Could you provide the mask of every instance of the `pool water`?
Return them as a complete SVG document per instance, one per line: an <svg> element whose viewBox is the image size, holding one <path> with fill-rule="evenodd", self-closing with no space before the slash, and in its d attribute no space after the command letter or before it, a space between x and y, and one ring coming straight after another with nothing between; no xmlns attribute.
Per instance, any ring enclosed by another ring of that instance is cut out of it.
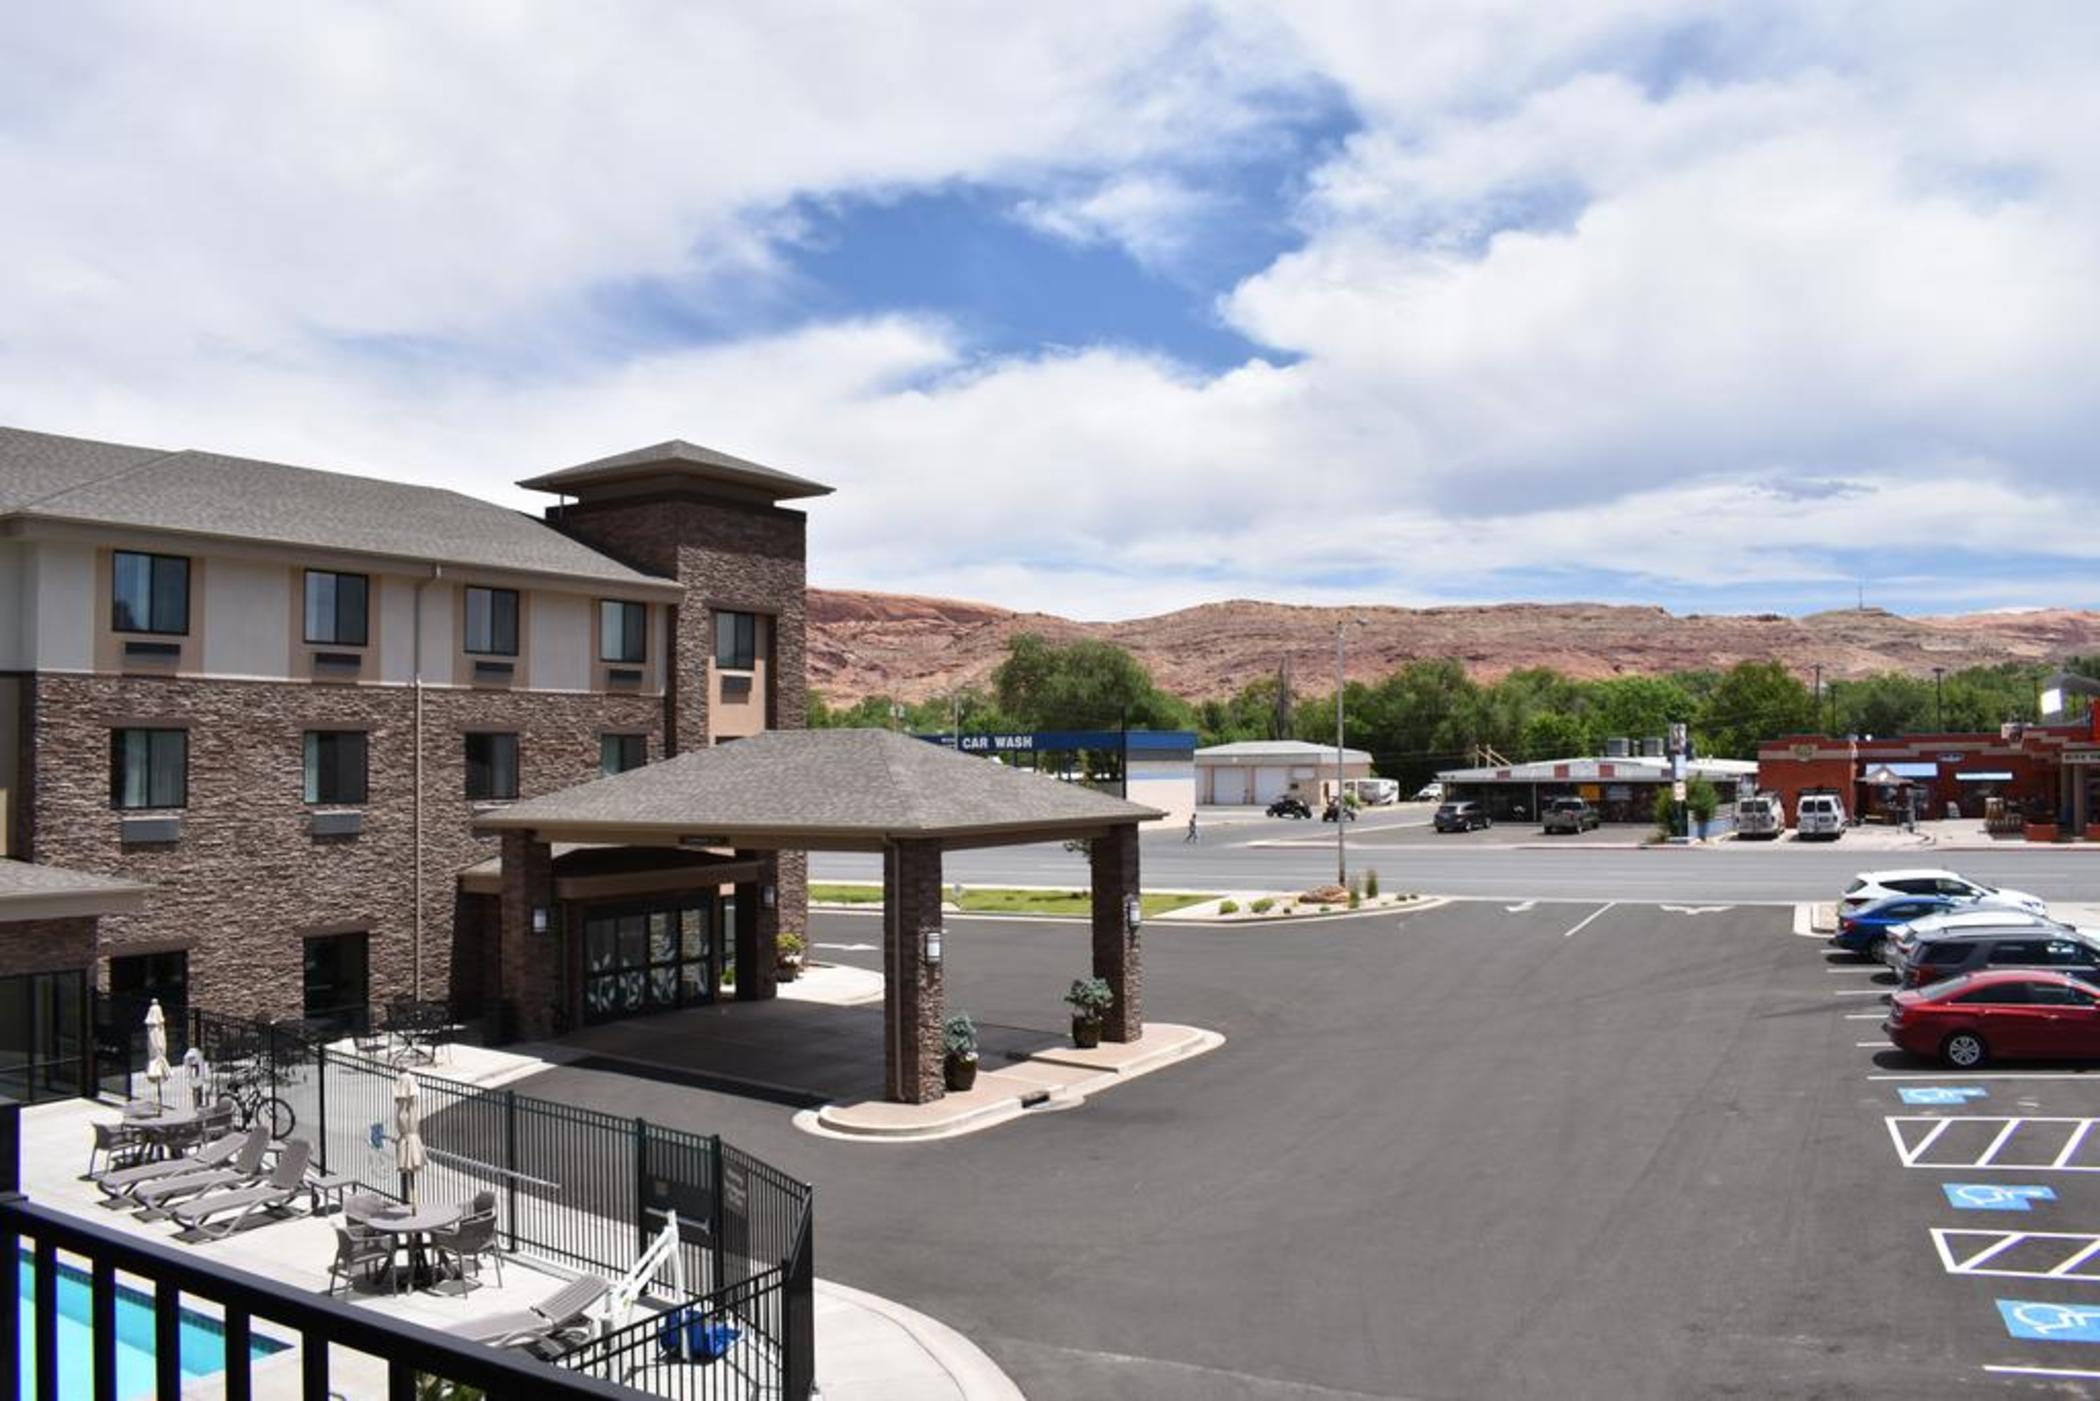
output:
<svg viewBox="0 0 2100 1401"><path fill-rule="evenodd" d="M91 1276L85 1271L60 1262L56 1291L57 1307L58 1396L64 1401L92 1396ZM154 1393L154 1310L151 1295L119 1284L115 1296L117 1393L120 1398L151 1397ZM203 1377L225 1368L225 1341L219 1321L182 1309L180 1316L180 1367L185 1379ZM34 1273L31 1255L24 1251L19 1262L21 1398L36 1396L34 1345ZM284 1350L288 1344L251 1334L251 1358L259 1359Z"/></svg>

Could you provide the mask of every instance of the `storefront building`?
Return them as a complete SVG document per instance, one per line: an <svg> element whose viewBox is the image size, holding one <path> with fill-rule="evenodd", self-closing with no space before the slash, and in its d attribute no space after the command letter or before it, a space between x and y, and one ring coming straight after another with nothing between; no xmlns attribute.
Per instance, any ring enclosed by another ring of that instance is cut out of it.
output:
<svg viewBox="0 0 2100 1401"><path fill-rule="evenodd" d="M1656 793L1669 791L1675 779L1671 760L1658 755L1583 757L1441 771L1445 800L1468 800L1483 803L1490 817L1498 821L1537 821L1547 800L1558 797L1580 797L1597 810L1602 821L1614 823L1646 823L1654 820ZM1706 777L1716 788L1721 803L1707 831L1717 834L1731 829L1739 790L1757 771L1753 762L1720 759L1687 760L1685 775Z"/></svg>
<svg viewBox="0 0 2100 1401"><path fill-rule="evenodd" d="M2100 727L2090 715L2068 723L2053 725L2009 725L1994 733L1943 733L1882 738L1797 735L1767 741L1759 750L1758 785L1782 798L1791 824L1801 792L1811 789L1836 790L1852 814L1865 821L1898 821L1907 810L1922 819L1982 819L1998 814L2039 840L2100 836Z"/></svg>

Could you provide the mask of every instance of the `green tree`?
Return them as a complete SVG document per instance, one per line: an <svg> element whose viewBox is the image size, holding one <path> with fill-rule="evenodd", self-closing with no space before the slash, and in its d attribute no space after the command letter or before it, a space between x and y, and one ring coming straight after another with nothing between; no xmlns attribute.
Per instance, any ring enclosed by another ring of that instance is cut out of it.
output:
<svg viewBox="0 0 2100 1401"><path fill-rule="evenodd" d="M1597 740L1619 737L1635 740L1666 735L1671 723L1690 723L1699 704L1690 688L1678 677L1625 676L1590 683L1583 688L1583 699L1590 729Z"/></svg>
<svg viewBox="0 0 2100 1401"><path fill-rule="evenodd" d="M1196 717L1192 707L1156 689L1149 674L1127 651L1101 640L1081 638L1061 645L1026 632L1011 639L1007 657L992 674L993 692L999 710L1027 729L1164 729L1193 727Z"/></svg>
<svg viewBox="0 0 2100 1401"><path fill-rule="evenodd" d="M1592 750L1588 726L1576 714L1559 710L1541 710L1532 714L1525 723L1519 747L1522 760L1532 761L1585 756Z"/></svg>
<svg viewBox="0 0 2100 1401"><path fill-rule="evenodd" d="M1729 669L1712 688L1701 705L1694 723L1702 752L1714 756L1753 759L1762 740L1786 734L1810 732L1816 728L1816 705L1808 687L1778 662L1743 662Z"/></svg>
<svg viewBox="0 0 2100 1401"><path fill-rule="evenodd" d="M1716 786L1704 774L1695 774L1687 780L1685 806L1696 825L1693 835L1704 836L1707 828L1719 806L1720 797Z"/></svg>
<svg viewBox="0 0 2100 1401"><path fill-rule="evenodd" d="M1934 727L1934 699L1932 682L1897 673L1883 673L1859 680L1830 683L1830 703L1837 717L1835 729L1841 734L1891 736L1928 731Z"/></svg>

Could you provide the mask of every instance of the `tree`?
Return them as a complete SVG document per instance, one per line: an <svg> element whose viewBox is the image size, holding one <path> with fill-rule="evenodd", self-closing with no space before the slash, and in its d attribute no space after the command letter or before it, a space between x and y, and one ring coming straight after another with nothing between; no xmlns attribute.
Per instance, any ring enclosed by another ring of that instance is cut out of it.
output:
<svg viewBox="0 0 2100 1401"><path fill-rule="evenodd" d="M1158 690L1143 667L1127 651L1103 641L1083 638L1059 645L1034 634L1023 633L1010 640L1007 657L993 673L993 690L999 709L1025 729L1057 729L1192 728L1196 714L1187 704Z"/></svg>
<svg viewBox="0 0 2100 1401"><path fill-rule="evenodd" d="M1703 774L1695 774L1687 780L1685 806L1697 825L1695 834L1704 838L1707 828L1719 806L1719 793L1712 781Z"/></svg>
<svg viewBox="0 0 2100 1401"><path fill-rule="evenodd" d="M1584 756L1591 752L1589 729L1578 716L1565 711L1547 710L1534 713L1525 723L1519 747L1522 761L1533 761Z"/></svg>
<svg viewBox="0 0 2100 1401"><path fill-rule="evenodd" d="M1831 704L1838 718L1835 727L1842 734L1889 736L1928 731L1935 727L1934 696L1932 682L1896 673L1882 673L1862 680L1830 683Z"/></svg>
<svg viewBox="0 0 2100 1401"><path fill-rule="evenodd" d="M1701 705L1694 723L1702 751L1715 756L1754 759L1760 742L1780 735L1811 732L1816 726L1816 704L1807 686L1776 662L1745 662L1736 665L1721 676Z"/></svg>
<svg viewBox="0 0 2100 1401"><path fill-rule="evenodd" d="M1591 731L1598 740L1619 737L1637 740L1666 735L1672 723L1690 723L1698 706L1692 690L1678 677L1625 676L1590 683L1583 689L1583 701Z"/></svg>

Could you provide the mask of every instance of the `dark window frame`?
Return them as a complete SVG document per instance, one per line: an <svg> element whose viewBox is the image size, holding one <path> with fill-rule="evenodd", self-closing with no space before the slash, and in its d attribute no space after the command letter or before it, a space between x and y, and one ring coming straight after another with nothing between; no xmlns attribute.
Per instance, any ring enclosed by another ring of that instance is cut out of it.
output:
<svg viewBox="0 0 2100 1401"><path fill-rule="evenodd" d="M600 662L636 665L647 662L647 604L629 600L600 599L598 614L598 652ZM619 609L618 642L614 648L607 648L608 610Z"/></svg>
<svg viewBox="0 0 2100 1401"><path fill-rule="evenodd" d="M748 611L719 609L714 611L714 660L718 670L740 672L755 672L758 653L756 623L760 615ZM723 632L725 623L731 629L726 660Z"/></svg>
<svg viewBox="0 0 2100 1401"><path fill-rule="evenodd" d="M309 805L336 806L357 806L369 802L369 735L363 730L306 730L302 737L303 801ZM352 771L346 766L347 750L356 753L355 785L344 782Z"/></svg>
<svg viewBox="0 0 2100 1401"><path fill-rule="evenodd" d="M522 601L520 590L488 586L468 585L463 591L462 628L462 650L470 655L515 657L519 655L519 645L522 620ZM478 647L473 644L473 596L477 593L488 594L490 602L488 647ZM497 599L506 595L510 601L508 648L504 646Z"/></svg>
<svg viewBox="0 0 2100 1401"><path fill-rule="evenodd" d="M640 733L619 733L607 732L600 735L600 759L601 775L608 777L648 765L647 735ZM625 752L630 746L637 752L636 762L617 768L609 767L607 761L616 748L625 756Z"/></svg>
<svg viewBox="0 0 2100 1401"><path fill-rule="evenodd" d="M113 550L111 558L111 628L115 632L163 636L188 636L190 629L191 557L133 550ZM123 600L119 595L119 572L126 558L148 561L144 619L136 626L126 624ZM162 626L157 621L157 601L162 584L160 565L164 564L179 564L181 568L181 617L179 626Z"/></svg>
<svg viewBox="0 0 2100 1401"><path fill-rule="evenodd" d="M371 601L370 576L366 574L332 570L305 569L303 573L302 628L304 643L312 645L364 647L369 645ZM326 577L336 581L332 624L335 635L322 638L314 635L311 594L316 577ZM342 580L358 580L360 603L355 637L344 636Z"/></svg>
<svg viewBox="0 0 2100 1401"><path fill-rule="evenodd" d="M188 729L176 727L130 726L110 729L110 806L117 811L133 812L186 809L187 805L187 784L189 760ZM181 753L176 792L173 802L153 802L154 747L156 743L171 737L181 745ZM129 743L127 736L134 734L146 735L145 777L146 801L134 804L125 800Z"/></svg>
<svg viewBox="0 0 2100 1401"><path fill-rule="evenodd" d="M511 801L519 797L519 771L521 764L520 734L506 731L470 731L463 738L465 769L465 796L473 801ZM502 791L504 786L500 781L503 767L497 760L496 751L503 747L498 741L509 741L508 791ZM488 746L488 752L479 758L474 754L478 744Z"/></svg>

